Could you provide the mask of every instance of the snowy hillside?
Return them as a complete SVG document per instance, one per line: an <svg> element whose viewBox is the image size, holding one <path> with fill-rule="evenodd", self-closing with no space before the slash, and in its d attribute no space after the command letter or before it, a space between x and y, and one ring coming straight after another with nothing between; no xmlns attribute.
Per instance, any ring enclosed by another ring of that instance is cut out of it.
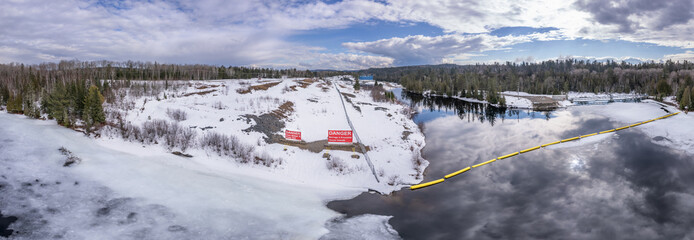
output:
<svg viewBox="0 0 694 240"><path fill-rule="evenodd" d="M57 125L53 122L29 119L23 116L0 113L0 165L0 208L3 214L19 218L9 227L19 233L11 235L12 239L267 239L316 239L328 232L325 225L333 219L339 219L340 215L323 205L330 200L352 198L363 191L359 189L328 184L321 186L303 184L281 176L261 178L231 173L226 169L206 165L164 152L154 150L152 146L117 150L108 148L81 133ZM71 151L71 155L81 159L79 164L69 167L62 167L67 157L57 150L62 147ZM375 223L383 225L382 220L374 219Z"/></svg>
<svg viewBox="0 0 694 240"><path fill-rule="evenodd" d="M367 89L355 91L351 82L333 78L325 80L309 79L227 80L217 81L110 81L114 94L106 96L105 110L108 124L88 137L81 133L58 125L53 121L30 120L23 116L1 113L0 160L6 170L0 175L0 206L2 214L19 217L11 226L17 239L65 238L70 239L198 239L202 238L301 239L317 239L330 231L391 238L398 238L383 216L347 220L324 206L327 201L350 198L371 189L385 194L420 181L428 162L420 157L420 151L424 146L424 136L410 118L411 110L400 104L384 100ZM327 144L328 130L349 130L345 110L364 144L378 178L377 182L358 146ZM284 130L301 131L302 143L284 140ZM374 226L357 232L355 226Z"/></svg>
<svg viewBox="0 0 694 240"><path fill-rule="evenodd" d="M278 178L310 185L337 185L363 189L372 189L386 193L420 181L422 172L427 164L418 154L424 146L424 137L414 122L410 120L405 106L389 102L373 100L368 90L355 91L350 81L342 82L338 77L324 80L312 79L283 79L157 82L131 82L130 87L118 89L118 100L106 106L107 118L112 124L102 130L98 141L108 148L127 149L145 155L156 152L181 152L194 156L189 160L215 169L223 169L234 174L241 174L264 178ZM340 98L344 98L347 112L369 155L380 182L377 182L358 147L351 146L327 145L327 130L350 130ZM169 141L166 133L159 133L158 128L169 129L178 128L178 138L193 139L180 145L181 139ZM284 130L300 131L303 142L299 143L284 140ZM223 150L227 141L230 146L228 151ZM343 94L337 94L336 85Z"/></svg>

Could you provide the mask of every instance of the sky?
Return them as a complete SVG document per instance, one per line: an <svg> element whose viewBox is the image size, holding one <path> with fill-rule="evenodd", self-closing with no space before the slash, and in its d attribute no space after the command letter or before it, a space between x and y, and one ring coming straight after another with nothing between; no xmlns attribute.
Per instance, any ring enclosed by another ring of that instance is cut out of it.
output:
<svg viewBox="0 0 694 240"><path fill-rule="evenodd" d="M78 59L82 60L145 61L164 63L225 65L282 68L350 70L370 68L443 63L466 64L505 62L535 62L554 59L614 60L630 62L676 60L694 60L694 4L693 0L569 0L565 1L507 0L474 1L470 0L352 0L330 1L290 0L263 1L234 0L122 1L63 0L59 1L21 0L2 0L0 4L0 63L36 63Z"/></svg>

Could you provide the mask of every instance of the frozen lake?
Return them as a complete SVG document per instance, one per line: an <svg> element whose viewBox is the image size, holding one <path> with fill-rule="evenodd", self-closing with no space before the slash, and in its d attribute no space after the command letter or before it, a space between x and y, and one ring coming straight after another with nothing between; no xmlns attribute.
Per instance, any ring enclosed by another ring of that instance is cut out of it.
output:
<svg viewBox="0 0 694 240"><path fill-rule="evenodd" d="M323 225L339 215L325 207L325 201L354 196L359 193L359 189L322 188L296 184L289 180L266 179L230 173L198 165L188 159L169 154L161 155L154 153L150 155L134 154L105 147L80 133L57 125L52 121L31 120L23 116L0 113L0 210L3 214L0 225L8 221L7 216L16 216L16 221L9 226L14 239L247 239L315 239L329 232ZM64 146L83 160L73 167L63 167L66 158L57 150Z"/></svg>

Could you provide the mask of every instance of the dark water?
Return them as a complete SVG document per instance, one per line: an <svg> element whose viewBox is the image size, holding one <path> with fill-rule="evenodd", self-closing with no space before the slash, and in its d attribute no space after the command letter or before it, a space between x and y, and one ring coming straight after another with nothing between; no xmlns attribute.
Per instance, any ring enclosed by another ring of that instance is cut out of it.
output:
<svg viewBox="0 0 694 240"><path fill-rule="evenodd" d="M17 219L16 217L12 216L3 216L2 212L0 212L0 237L8 237L13 234L13 229L9 229L9 225L16 221Z"/></svg>
<svg viewBox="0 0 694 240"><path fill-rule="evenodd" d="M694 166L690 157L666 147L653 144L650 138L635 128L608 135L602 141L584 142L575 146L542 149L490 164L447 180L441 184L415 191L404 189L387 196L365 193L351 200L329 202L328 207L351 217L365 213L395 216L388 222L406 239L694 239ZM426 172L425 181L437 179L453 171L509 153L551 141L612 128L618 125L580 108L556 111L540 118L526 117L509 120L507 112L491 112L481 105L473 114L465 107L466 113L475 116L461 118L458 112L424 120L427 146L422 152L430 164ZM434 104L436 109L446 107Z"/></svg>
<svg viewBox="0 0 694 240"><path fill-rule="evenodd" d="M437 97L423 97L422 95L403 91L399 88L392 90L398 99L419 111L413 120L418 123L430 121L439 118L449 116L456 116L462 120L469 121L473 121L486 122L492 125L508 120L515 120L528 118L535 119L548 119L554 117L551 111L539 111L499 108L486 104L463 101L451 98Z"/></svg>

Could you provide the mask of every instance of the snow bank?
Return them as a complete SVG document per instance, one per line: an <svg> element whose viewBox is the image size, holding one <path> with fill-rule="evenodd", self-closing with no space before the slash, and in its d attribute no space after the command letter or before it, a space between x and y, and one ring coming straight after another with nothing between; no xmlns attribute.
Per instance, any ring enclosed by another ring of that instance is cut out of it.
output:
<svg viewBox="0 0 694 240"><path fill-rule="evenodd" d="M675 106L679 106L679 104L676 100L676 96L668 96L664 98L663 97L663 102L671 104Z"/></svg>
<svg viewBox="0 0 694 240"><path fill-rule="evenodd" d="M506 104L508 107L522 109L533 109L533 104L531 103L533 102L528 99L520 97L511 96L505 95L501 95L505 98Z"/></svg>
<svg viewBox="0 0 694 240"><path fill-rule="evenodd" d="M350 198L360 193L360 189L336 186L316 187L281 178L266 179L234 174L166 153L149 152L145 157L128 149L122 151L106 148L77 132L53 124L49 121L29 120L19 116L0 113L0 160L2 167L0 182L0 207L4 214L20 217L11 227L23 233L13 236L19 239L42 239L58 237L69 239L219 239L233 238L270 239L315 239L329 232L323 225L327 221L339 215L322 205L329 200ZM61 145L82 159L81 163L68 168L62 166L65 157L57 150Z"/></svg>
<svg viewBox="0 0 694 240"><path fill-rule="evenodd" d="M653 143L663 145L684 151L690 155L694 155L694 116L691 114L680 113L680 114L664 119L641 125L635 128L644 132L651 138ZM612 120L620 123L620 125L627 125L659 117L674 112L679 112L674 107L666 105L650 100L646 100L640 103L615 103L599 106L577 106L598 114L609 117Z"/></svg>
<svg viewBox="0 0 694 240"><path fill-rule="evenodd" d="M166 238L191 239L251 238L256 239L315 239L327 233L325 223L340 216L323 205L328 201L351 198L369 189L387 193L421 181L422 173L428 164L419 154L425 144L424 137L415 123L408 118L406 106L394 103L373 101L369 91L355 91L352 85L337 77L322 81L295 79L231 80L207 81L132 81L133 87L120 89L115 103L105 105L109 122L117 126L120 119L134 126L160 119L194 131L198 137L214 132L236 136L241 143L254 147L253 154L258 157L268 156L282 160L280 165L268 167L262 165L241 163L235 159L206 150L198 145L184 150L193 158L175 156L170 152L183 150L166 146L162 139L150 142L127 141L113 128L104 128L99 138L87 138L82 134L56 125L54 121L29 120L19 116L1 113L0 140L13 142L0 146L0 160L12 171L3 175L0 184L7 177L13 190L36 178L48 182L78 182L78 188L63 184L53 188L11 191L16 194L2 194L0 204L3 212L27 220L14 226L27 232L40 228L36 235L25 235L28 239L60 236L70 239ZM303 140L309 142L327 139L327 130L350 130L334 82L345 95L347 111L364 144L370 148L369 153L381 182L376 182L362 155L356 152L325 149L317 153L297 147L265 142L265 133L244 130L259 124L247 115L279 114L286 127L275 134L283 135L283 129L301 131ZM82 159L81 163L69 168L63 168L58 150L62 145ZM327 169L324 153L343 160L348 170L341 173ZM28 199L39 212L49 204L50 214L35 215L22 208L22 199ZM47 219L48 223L43 228L31 224L38 219ZM291 109L278 113L278 108L292 102ZM174 111L179 111L175 119L169 115ZM356 218L346 222L364 222Z"/></svg>
<svg viewBox="0 0 694 240"><path fill-rule="evenodd" d="M506 95L521 96L543 96L550 97L550 99L553 95L534 94L526 93L528 92L510 91L505 91L501 93Z"/></svg>
<svg viewBox="0 0 694 240"><path fill-rule="evenodd" d="M593 100L591 101L598 100L621 100L626 99L643 98L647 95L639 94L634 92L630 93L602 93L580 92L569 92L567 95L568 100L574 101L578 100L579 101L583 100L584 101Z"/></svg>
<svg viewBox="0 0 694 240"><path fill-rule="evenodd" d="M176 81L177 86L162 91L154 96L136 96L127 92L125 102L131 101L134 108L126 111L117 105L106 106L110 111L120 112L126 121L136 126L155 119L173 120L166 113L171 110L180 110L186 112L187 118L178 122L179 126L194 129L199 137L212 132L236 136L244 145L253 146L255 156L268 155L283 162L279 166L270 168L246 164L238 164L226 157L193 147L185 152L194 156L191 160L200 165L233 173L262 178L291 179L303 184L323 186L331 184L364 190L371 189L387 193L421 181L421 174L426 165L426 160L420 166L416 166L414 159L419 157L418 153L425 146L424 137L416 125L404 112L406 106L387 102L373 102L369 91L354 91L351 81L341 81L342 77L333 77L325 80L283 79L196 81ZM243 130L259 124L245 116L251 115L258 116L275 112L285 103L291 103L291 109L283 114L284 128L272 134L283 135L284 130L300 131L302 139L307 142L326 140L328 130L350 130L340 99L345 98L347 111L364 144L370 148L369 154L381 181L377 183L362 154L349 151L339 151L326 148L317 153L291 146L276 143L268 144L264 133ZM123 142L118 134L105 134L99 141L105 146L133 151L143 154L173 152L160 144L143 145L136 143ZM340 173L327 169L324 154L344 160L348 166L347 171ZM340 96L335 89L334 82L341 90L345 96ZM257 87L264 84L273 85L264 89Z"/></svg>

